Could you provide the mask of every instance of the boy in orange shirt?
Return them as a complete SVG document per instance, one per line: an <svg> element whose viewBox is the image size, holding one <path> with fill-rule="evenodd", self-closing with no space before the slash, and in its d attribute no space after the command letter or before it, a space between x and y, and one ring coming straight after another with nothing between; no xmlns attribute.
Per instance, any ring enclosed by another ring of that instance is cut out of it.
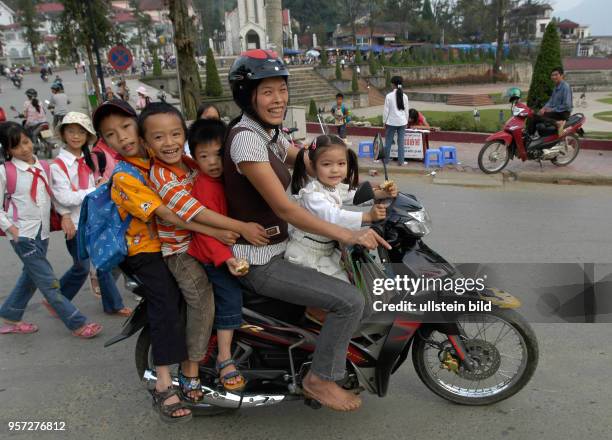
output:
<svg viewBox="0 0 612 440"><path fill-rule="evenodd" d="M155 216L182 227L205 233L215 233L209 228L193 223L188 224L167 207L152 189L127 173L115 173L112 178L111 196L123 219L129 214L133 216L125 236L129 254L119 267L142 283L147 304L147 311L151 335L154 362L157 375L157 382L153 393L154 403L163 421L169 423L183 422L192 419L192 413L181 399L179 391L172 386L169 365L177 363L184 364L187 360L185 337L179 314L180 292L162 257ZM135 167L142 175L146 182L150 182L148 176L152 163L138 137L137 118L135 110L123 100L111 100L100 105L93 114L93 126L110 148L121 155L121 159Z"/></svg>

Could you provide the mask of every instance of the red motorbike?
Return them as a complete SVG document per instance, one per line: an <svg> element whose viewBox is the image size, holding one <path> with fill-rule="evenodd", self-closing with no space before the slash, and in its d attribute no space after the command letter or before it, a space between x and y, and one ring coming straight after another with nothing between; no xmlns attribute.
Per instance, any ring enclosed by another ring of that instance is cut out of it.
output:
<svg viewBox="0 0 612 440"><path fill-rule="evenodd" d="M565 123L561 136L559 136L557 126L553 124L537 123L536 128L537 136L530 136L525 129L527 119L534 117L534 111L515 97L512 101L512 116L506 123L502 130L489 136L481 150L478 157L479 168L485 173L490 174L501 172L512 158L517 157L523 161L530 160L550 160L554 165L565 166L571 163L578 155L580 148L579 136L583 136L584 132L582 128L587 118L581 113L573 114Z"/></svg>

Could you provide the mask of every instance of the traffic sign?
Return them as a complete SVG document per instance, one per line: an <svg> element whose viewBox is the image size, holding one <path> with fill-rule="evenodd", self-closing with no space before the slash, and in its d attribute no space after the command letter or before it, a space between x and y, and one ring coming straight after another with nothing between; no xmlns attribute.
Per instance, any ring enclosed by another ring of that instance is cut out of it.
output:
<svg viewBox="0 0 612 440"><path fill-rule="evenodd" d="M130 68L133 62L133 58L131 52L125 46L117 45L110 49L108 53L108 60L112 67L117 70L126 70Z"/></svg>

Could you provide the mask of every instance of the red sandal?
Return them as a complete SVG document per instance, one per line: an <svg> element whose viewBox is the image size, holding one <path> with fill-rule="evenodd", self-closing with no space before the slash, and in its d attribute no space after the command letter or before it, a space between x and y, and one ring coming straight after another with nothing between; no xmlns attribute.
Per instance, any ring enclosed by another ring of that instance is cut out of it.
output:
<svg viewBox="0 0 612 440"><path fill-rule="evenodd" d="M0 327L0 334L29 334L34 333L38 331L38 326L34 324L25 322L20 322L18 323L10 324L6 324Z"/></svg>
<svg viewBox="0 0 612 440"><path fill-rule="evenodd" d="M89 339L94 337L99 334L102 330L102 325L95 323L89 323L72 332L72 335L81 338L85 339Z"/></svg>

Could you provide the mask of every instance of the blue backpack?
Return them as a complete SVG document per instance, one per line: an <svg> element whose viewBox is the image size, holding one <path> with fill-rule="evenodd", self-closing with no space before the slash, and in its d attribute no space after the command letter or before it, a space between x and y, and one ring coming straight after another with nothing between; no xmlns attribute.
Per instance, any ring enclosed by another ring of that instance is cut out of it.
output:
<svg viewBox="0 0 612 440"><path fill-rule="evenodd" d="M127 255L127 246L125 235L131 221L132 217L129 213L123 221L121 218L118 209L111 196L112 179L117 172L124 172L139 180L146 185L146 181L138 170L132 165L121 160L116 166L110 179L91 193L86 196L81 208L77 234L78 259L85 259L90 258L93 265L96 269L106 272L110 271L123 261Z"/></svg>

